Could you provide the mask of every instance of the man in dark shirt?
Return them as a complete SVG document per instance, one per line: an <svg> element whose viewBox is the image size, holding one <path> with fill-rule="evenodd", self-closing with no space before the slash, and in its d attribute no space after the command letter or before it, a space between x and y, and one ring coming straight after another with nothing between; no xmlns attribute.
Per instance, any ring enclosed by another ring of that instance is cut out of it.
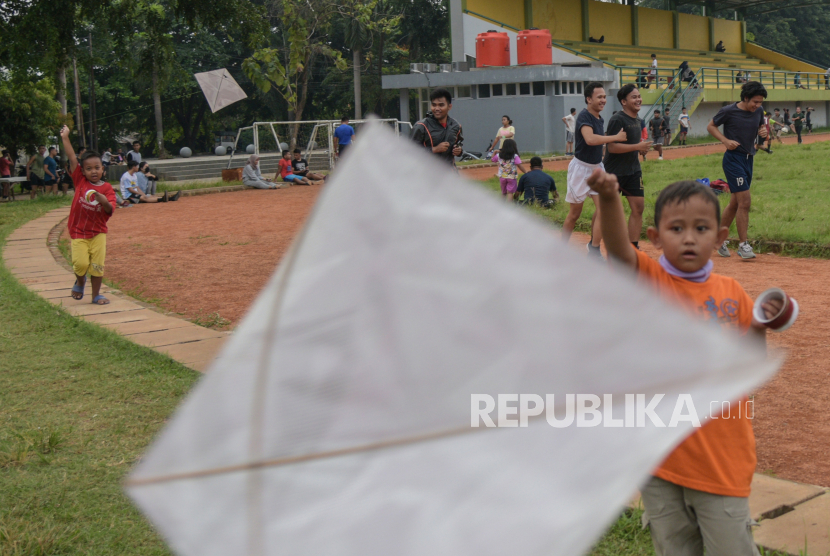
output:
<svg viewBox="0 0 830 556"><path fill-rule="evenodd" d="M524 200L519 204L537 204L546 208L552 208L558 196L553 178L542 170L543 165L541 158L537 156L530 159L530 172L525 173L519 180L516 195L520 195L524 192ZM553 198L549 198L549 193L553 194Z"/></svg>
<svg viewBox="0 0 830 556"><path fill-rule="evenodd" d="M431 92L430 97L431 110L424 119L416 123L413 129L411 139L428 149L440 159L445 161L454 166L456 156L461 156L462 150L460 143L462 137L460 124L448 115L452 107L452 95L446 88L436 88Z"/></svg>
<svg viewBox="0 0 830 556"><path fill-rule="evenodd" d="M628 199L631 212L628 223L629 239L637 249L642 229L642 224L644 205L644 190L639 155L648 151L652 142L642 140L640 120L638 116L642 101L639 91L633 84L625 84L616 94L623 109L612 116L609 121L606 134L610 136L618 134L621 130L625 131L627 138L625 142L609 143L606 148L606 154L603 162L606 172L617 175L621 194Z"/></svg>
<svg viewBox="0 0 830 556"><path fill-rule="evenodd" d="M311 182L325 180L326 176L319 174L310 171L308 163L301 155L301 150L296 147L293 154L292 167L293 174L308 178Z"/></svg>
<svg viewBox="0 0 830 556"><path fill-rule="evenodd" d="M801 106L797 106L794 114L792 118L793 126L797 135L797 139L798 144L802 144L802 138L801 134L803 126L804 118L804 114L801 110Z"/></svg>
<svg viewBox="0 0 830 556"><path fill-rule="evenodd" d="M668 130L668 126L666 118L662 117L660 110L654 110L652 118L649 125L651 131L654 148L658 153L658 160L663 160L662 153L662 148L665 136Z"/></svg>
<svg viewBox="0 0 830 556"><path fill-rule="evenodd" d="M753 159L756 152L756 135L766 136L767 132L763 122L763 113L762 104L767 95L767 91L760 83L752 81L742 85L740 102L723 107L709 123L707 129L711 135L723 143L727 149L723 156L722 166L732 195L728 205L723 211L721 225L728 229L735 220L740 242L738 252L742 259L754 259L755 255L747 240L749 213L751 202L750 188L753 171ZM722 257L730 257L727 240L717 251ZM723 125L723 134L717 129Z"/></svg>
<svg viewBox="0 0 830 556"><path fill-rule="evenodd" d="M614 142L624 141L628 138L624 130L613 136L605 136L604 123L600 113L607 103L606 93L601 83L591 81L584 89L586 107L577 117L575 128L575 144L574 155L569 164L568 169L566 201L569 205L569 212L562 226L563 237L567 242L583 209L584 200L590 195L596 205L596 193L591 190L587 183L588 178L597 169L602 170L603 145ZM601 257L600 251L601 233L596 209L592 218L592 237L587 247L589 254Z"/></svg>

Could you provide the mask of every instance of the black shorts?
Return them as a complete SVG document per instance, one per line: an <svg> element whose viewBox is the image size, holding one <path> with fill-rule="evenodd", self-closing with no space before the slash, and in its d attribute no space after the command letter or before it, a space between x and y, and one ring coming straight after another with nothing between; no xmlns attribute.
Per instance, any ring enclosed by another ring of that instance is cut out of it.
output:
<svg viewBox="0 0 830 556"><path fill-rule="evenodd" d="M339 156L343 156L343 155L347 149L351 146L351 143L347 144L339 144L338 147L338 154Z"/></svg>
<svg viewBox="0 0 830 556"><path fill-rule="evenodd" d="M627 197L644 197L644 190L642 176L642 172L640 172L631 175L617 176L621 194Z"/></svg>
<svg viewBox="0 0 830 556"><path fill-rule="evenodd" d="M44 186L45 184L44 179L33 173L30 173L30 177L29 179L31 186Z"/></svg>

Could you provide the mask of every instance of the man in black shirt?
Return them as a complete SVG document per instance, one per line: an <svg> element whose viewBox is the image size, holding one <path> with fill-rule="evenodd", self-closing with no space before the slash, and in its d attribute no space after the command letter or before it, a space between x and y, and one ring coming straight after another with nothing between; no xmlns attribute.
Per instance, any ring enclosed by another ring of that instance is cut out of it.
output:
<svg viewBox="0 0 830 556"><path fill-rule="evenodd" d="M753 171L753 159L756 152L756 135L767 136L766 128L763 124L763 113L762 104L767 95L766 89L759 82L748 82L742 86L740 102L722 107L707 127L707 131L726 146L727 150L724 154L722 165L731 194L729 203L722 213L721 225L729 229L734 219L740 241L738 251L742 259L754 259L755 255L747 240L749 213L751 203L750 188ZM726 257L730 256L727 239L717 251L719 255ZM723 134L717 129L723 124Z"/></svg>
<svg viewBox="0 0 830 556"><path fill-rule="evenodd" d="M431 92L430 97L431 110L424 119L416 123L413 129L411 138L417 143L428 149L440 159L445 161L454 166L456 156L461 156L462 150L460 143L462 136L462 130L460 124L448 115L452 105L452 95L446 88L436 88Z"/></svg>
<svg viewBox="0 0 830 556"><path fill-rule="evenodd" d="M555 200L558 196L553 178L542 170L543 165L540 157L532 157L530 161L530 172L525 173L519 180L516 194L517 198L524 192L524 200L519 204L537 204L546 208L550 208L554 205ZM549 198L549 193L553 194L553 199Z"/></svg>
<svg viewBox="0 0 830 556"><path fill-rule="evenodd" d="M313 183L322 181L326 179L326 176L312 172L309 169L308 162L302 158L300 149L296 148L293 153L292 168L293 174L309 179Z"/></svg>
<svg viewBox="0 0 830 556"><path fill-rule="evenodd" d="M649 124L651 131L654 148L658 153L658 160L663 160L662 153L662 148L665 136L668 130L668 125L666 119L661 116L660 110L654 110L652 119Z"/></svg>
<svg viewBox="0 0 830 556"><path fill-rule="evenodd" d="M592 237L587 247L589 254L601 257L600 251L601 233L595 194L587 184L587 180L596 169L602 170L603 145L614 142L624 141L628 138L624 130L613 136L605 136L604 123L600 113L607 103L606 93L601 83L591 81L584 89L586 107L577 117L575 128L575 143L574 156L569 163L568 170L566 202L570 203L569 212L562 227L563 237L567 242L582 211L584 202L589 195L593 198L596 209L592 218Z"/></svg>
<svg viewBox="0 0 830 556"><path fill-rule="evenodd" d="M640 120L638 116L642 101L639 91L633 84L625 84L616 94L623 109L612 116L609 121L606 134L610 136L615 135L621 130L625 131L627 138L625 142L609 143L606 148L606 154L603 162L606 172L617 175L621 194L628 199L631 212L628 223L629 239L637 249L642 229L642 224L644 205L644 190L639 155L648 151L652 142L642 140Z"/></svg>

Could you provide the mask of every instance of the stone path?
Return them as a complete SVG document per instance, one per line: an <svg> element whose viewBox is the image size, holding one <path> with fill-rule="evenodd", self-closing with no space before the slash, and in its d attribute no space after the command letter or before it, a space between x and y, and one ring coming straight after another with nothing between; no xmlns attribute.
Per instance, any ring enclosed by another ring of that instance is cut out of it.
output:
<svg viewBox="0 0 830 556"><path fill-rule="evenodd" d="M14 231L8 238L3 254L4 264L19 281L48 301L63 308L73 315L112 330L137 343L163 353L195 370L204 371L215 357L229 334L197 326L188 321L161 313L149 306L106 286L101 289L111 300L110 305L96 306L90 302L89 289L83 301L73 300L70 295L74 275L57 248L57 242L68 215L68 207L54 210ZM776 550L795 556L817 556L830 554L830 489L793 482L756 474L753 479L750 506L752 517L760 523L753 533L757 543L767 549ZM638 497L630 504L635 507L640 503Z"/></svg>
<svg viewBox="0 0 830 556"><path fill-rule="evenodd" d="M62 307L69 313L119 333L129 340L166 354L175 360L198 371L204 371L214 358L228 336L228 332L221 332L198 326L188 321L161 313L152 307L104 285L102 291L112 302L107 305L92 305L89 283L83 300L72 300L70 293L75 279L72 271L56 247L58 238L68 216L69 207L53 210L15 230L7 239L3 255L4 264L19 281L51 303Z"/></svg>

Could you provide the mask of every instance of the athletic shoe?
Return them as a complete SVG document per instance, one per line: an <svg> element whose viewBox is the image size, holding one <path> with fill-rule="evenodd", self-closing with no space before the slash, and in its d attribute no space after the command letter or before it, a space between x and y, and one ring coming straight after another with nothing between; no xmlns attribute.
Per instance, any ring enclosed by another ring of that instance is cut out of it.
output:
<svg viewBox="0 0 830 556"><path fill-rule="evenodd" d="M593 247L592 240L587 243L586 248L589 256L593 256L598 258L601 260L605 260L602 256L600 247Z"/></svg>
<svg viewBox="0 0 830 556"><path fill-rule="evenodd" d="M169 201L176 201L180 198L181 192L181 190L180 190L170 198L169 197Z"/></svg>
<svg viewBox="0 0 830 556"><path fill-rule="evenodd" d="M728 248L728 241L724 241L722 245L717 249L717 253L721 256L724 257L728 257L732 256Z"/></svg>
<svg viewBox="0 0 830 556"><path fill-rule="evenodd" d="M165 191L163 196L160 200L159 198L159 202L168 202L169 198L168 197L168 193L169 192Z"/></svg>
<svg viewBox="0 0 830 556"><path fill-rule="evenodd" d="M659 159L658 160L662 161L663 159L663 157L661 156L657 158Z"/></svg>
<svg viewBox="0 0 830 556"><path fill-rule="evenodd" d="M739 243L738 252L742 259L746 260L749 259L753 259L757 257L749 244L744 242L740 244Z"/></svg>

